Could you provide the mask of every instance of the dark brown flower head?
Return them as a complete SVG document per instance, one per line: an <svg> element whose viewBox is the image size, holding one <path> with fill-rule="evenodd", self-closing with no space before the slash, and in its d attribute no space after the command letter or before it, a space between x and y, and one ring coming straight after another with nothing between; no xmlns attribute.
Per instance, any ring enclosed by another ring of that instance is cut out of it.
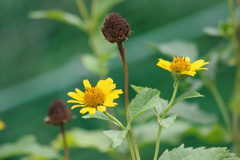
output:
<svg viewBox="0 0 240 160"><path fill-rule="evenodd" d="M131 31L130 30L130 26L127 22L126 19L123 19L122 16L119 15L115 13L112 13L108 15L105 20L104 25L101 31L102 31L103 35L104 35L106 40L112 43L118 42L122 42L126 40L130 35Z"/></svg>
<svg viewBox="0 0 240 160"><path fill-rule="evenodd" d="M46 124L53 125L60 125L60 124L68 122L72 117L72 114L70 110L65 104L62 100L59 100L57 99L53 101L49 108L48 113L48 118L47 116L44 120Z"/></svg>

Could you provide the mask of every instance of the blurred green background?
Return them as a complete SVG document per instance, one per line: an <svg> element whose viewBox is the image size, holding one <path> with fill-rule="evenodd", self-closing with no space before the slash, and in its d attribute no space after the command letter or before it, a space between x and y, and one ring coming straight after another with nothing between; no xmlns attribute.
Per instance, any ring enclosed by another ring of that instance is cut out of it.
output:
<svg viewBox="0 0 240 160"><path fill-rule="evenodd" d="M82 84L82 79L89 79L93 85L99 80L98 76L92 73L85 68L81 62L81 54L91 54L87 35L76 28L67 24L50 20L36 20L28 18L29 11L59 9L79 15L79 11L74 0L43 0L39 1L25 0L4 0L0 2L0 15L1 19L0 28L0 62L1 66L0 73L0 117L6 123L6 128L0 132L0 145L7 143L14 142L26 135L35 135L38 142L43 145L49 145L52 140L56 138L60 130L59 127L48 126L43 123L43 119L47 114L48 107L54 99L68 100L67 92L72 91L76 88L83 89ZM204 26L216 26L220 20L225 20L228 15L226 0L203 0L199 1L185 0L126 0L119 4L109 11L117 13L124 17L129 23L133 32L129 38L124 44L127 51L126 56L129 65L130 83L139 86L145 86L161 90L161 97L165 99L170 99L172 92L172 85L173 81L170 74L166 71L156 66L157 59L161 57L170 60L167 56L163 56L158 52L148 47L149 42L161 43L176 40L186 40L196 43L199 50L200 55L203 56L217 44L224 40L221 38L211 37L203 33ZM232 90L235 68L224 65L219 65L217 75L217 85L224 99L228 102ZM195 136L194 130L191 134L181 135L181 140L175 144L165 143L162 145L161 152L167 148L171 149L184 143L187 147L191 146L196 147L205 146L209 147L214 146L231 147L231 142L219 140L218 143L212 143ZM107 122L94 119L86 120L81 118L78 108L72 111L77 118L70 121L67 125L67 130L77 127L90 130L100 129L108 129ZM217 108L216 103L208 90L204 86L198 91L206 97L202 98L192 99L189 102L197 103L201 109L216 116L218 122L222 124L222 119ZM112 159L109 155L100 152L93 149L81 148L70 148L71 159L75 160L79 159L84 160L98 159L101 160ZM120 58L116 55L108 62L109 72L108 77L113 78L119 89L124 89L124 84L123 69ZM155 144L151 143L144 146L141 152L143 159L152 158L154 151ZM124 100L122 95L117 101L118 105L115 110L120 118L124 121ZM130 100L135 96L135 92L130 88ZM180 90L179 94L185 90L184 85ZM86 3L89 8L91 1L87 0ZM102 41L106 42L102 36ZM200 78L196 75L195 79ZM18 157L14 159L19 159L22 157Z"/></svg>

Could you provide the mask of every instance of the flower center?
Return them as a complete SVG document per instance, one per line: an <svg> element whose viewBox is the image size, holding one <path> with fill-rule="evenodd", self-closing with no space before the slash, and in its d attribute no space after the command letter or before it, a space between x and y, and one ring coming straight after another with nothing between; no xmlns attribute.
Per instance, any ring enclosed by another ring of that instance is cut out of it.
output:
<svg viewBox="0 0 240 160"><path fill-rule="evenodd" d="M174 61L170 63L170 67L173 72L180 73L184 71L190 71L191 67L190 60L188 57L176 57L172 60Z"/></svg>
<svg viewBox="0 0 240 160"><path fill-rule="evenodd" d="M97 106L102 105L105 99L105 95L102 90L103 89L101 89L97 87L93 87L89 88L86 88L86 90L84 96L84 102L86 105L87 106L96 108Z"/></svg>

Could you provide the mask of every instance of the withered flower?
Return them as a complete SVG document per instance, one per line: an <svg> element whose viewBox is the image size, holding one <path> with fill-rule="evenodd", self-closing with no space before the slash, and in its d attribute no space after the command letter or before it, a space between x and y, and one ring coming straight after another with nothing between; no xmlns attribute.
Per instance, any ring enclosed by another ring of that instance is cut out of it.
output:
<svg viewBox="0 0 240 160"><path fill-rule="evenodd" d="M101 30L106 40L112 43L118 42L117 43L125 41L129 37L131 32L130 30L130 26L127 22L126 19L123 19L122 16L119 15L115 13L111 13L106 17L103 28Z"/></svg>
<svg viewBox="0 0 240 160"><path fill-rule="evenodd" d="M57 99L53 101L49 108L48 113L48 118L47 116L44 120L46 124L53 125L58 125L68 122L73 117L71 111L62 100Z"/></svg>

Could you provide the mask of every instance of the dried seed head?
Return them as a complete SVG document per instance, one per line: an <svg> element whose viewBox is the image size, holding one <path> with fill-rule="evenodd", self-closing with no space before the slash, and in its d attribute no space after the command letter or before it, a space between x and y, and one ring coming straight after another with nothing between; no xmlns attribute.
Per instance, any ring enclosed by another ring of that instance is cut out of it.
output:
<svg viewBox="0 0 240 160"><path fill-rule="evenodd" d="M65 104L62 100L57 100L59 99L55 100L54 100L50 106L48 112L48 118L47 116L44 120L46 124L53 125L60 125L60 124L68 122L72 117L72 114L70 110Z"/></svg>
<svg viewBox="0 0 240 160"><path fill-rule="evenodd" d="M106 40L112 43L118 42L122 42L126 40L130 35L131 31L130 30L130 26L125 19L121 18L123 17L115 13L112 13L108 15L105 20L104 25L101 31L102 31L103 35L104 35Z"/></svg>

